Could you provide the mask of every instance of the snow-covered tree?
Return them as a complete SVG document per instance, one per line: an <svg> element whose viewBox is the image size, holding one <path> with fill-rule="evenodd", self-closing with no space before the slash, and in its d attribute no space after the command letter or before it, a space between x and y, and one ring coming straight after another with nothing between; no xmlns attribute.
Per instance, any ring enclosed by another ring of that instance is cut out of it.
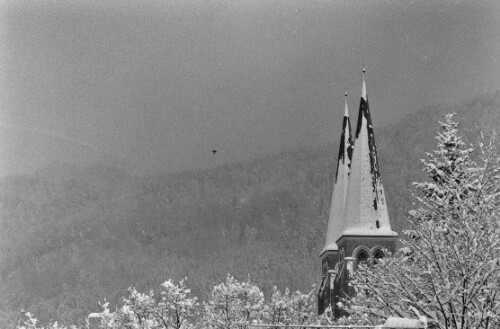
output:
<svg viewBox="0 0 500 329"><path fill-rule="evenodd" d="M437 135L438 150L427 154L429 159L423 160L424 171L428 176L429 181L415 184L417 209L410 212L410 230L406 231L405 247L396 254L377 261L372 260L360 265L351 282L357 294L347 300L347 310L355 317L364 317L371 323L389 316L408 317L425 316L430 325L439 328L496 328L500 326L500 223L499 219L500 185L500 164L495 155L494 138L486 145L481 139L476 160L472 156L473 150L467 147L458 135L457 124L453 119L453 115L447 115L441 126L443 131Z"/></svg>
<svg viewBox="0 0 500 329"><path fill-rule="evenodd" d="M186 287L185 282L186 279L182 279L177 285L170 280L165 281L162 285L161 299L155 311L157 316L166 328L185 329L189 329L193 327L192 320L198 315L197 302L197 297L191 297L191 290Z"/></svg>
<svg viewBox="0 0 500 329"><path fill-rule="evenodd" d="M122 306L114 312L110 311L109 307L109 303L106 302L102 305L103 311L97 314L93 313L88 317L100 319L99 328L106 329L128 328L133 329L147 329L166 328L161 325L155 314L156 300L155 302L153 291L148 294L138 292L135 288L131 287L129 290L129 295L127 298L123 298Z"/></svg>
<svg viewBox="0 0 500 329"><path fill-rule="evenodd" d="M285 289L283 293L275 287L272 295L267 304L261 289L250 281L240 282L229 274L225 281L215 286L209 301L204 303L204 313L200 314L197 299L186 286L185 279L176 284L169 280L165 281L161 286L160 298L155 298L154 292L144 293L139 292L133 287L128 289L129 294L114 311L110 309L109 302L105 302L101 305L102 311L98 313L91 313L88 317L89 322L86 328L90 326L102 329L158 329L162 328L177 329L209 328L216 329L245 329L255 323L278 324L314 324L316 320L314 287L309 293L304 294L299 291L290 293L289 289ZM38 320L26 312L24 322L18 325L16 329L69 329L54 323L47 327L37 327Z"/></svg>
<svg viewBox="0 0 500 329"><path fill-rule="evenodd" d="M263 312L263 322L267 324L311 324L317 321L316 312L316 307L314 289L307 294L297 291L291 294L288 288L286 288L283 293L274 286L272 295L268 302L267 302Z"/></svg>
<svg viewBox="0 0 500 329"><path fill-rule="evenodd" d="M260 320L264 307L264 296L260 288L251 283L249 279L245 282L240 282L230 275L227 275L226 281L215 286L212 291L210 300L204 304L205 309L204 320L207 327L214 329L238 329L247 328L252 323Z"/></svg>
<svg viewBox="0 0 500 329"><path fill-rule="evenodd" d="M420 190L421 194L425 199L420 198L421 202L432 202L436 205L446 204L453 200L456 196L448 194L456 191L445 188L451 184L456 188L466 190L471 187L463 183L464 179L475 166L470 156L473 151L473 148L466 148L464 143L458 134L458 124L453 119L454 114L448 114L445 118L445 122L441 122L442 132L439 132L436 138L438 141L438 149L431 153L427 153L428 159L422 159L424 166L423 171L430 177L430 182L414 183Z"/></svg>
<svg viewBox="0 0 500 329"><path fill-rule="evenodd" d="M286 324L290 322L288 309L290 294L289 289L285 289L283 293L275 286L273 288L273 292L271 297L266 305L263 322L270 324Z"/></svg>
<svg viewBox="0 0 500 329"><path fill-rule="evenodd" d="M191 320L198 314L197 305L198 307L197 298L191 296L191 291L185 286L185 279L176 284L169 280L162 284L161 299L157 302L152 291L148 294L140 293L134 288L129 288L129 296L123 299L122 306L114 312L110 311L108 302L103 304L103 311L100 313L92 313L89 318L99 318L99 328L106 329L131 328L132 329L154 329L158 328L179 329L188 329L193 327Z"/></svg>
<svg viewBox="0 0 500 329"><path fill-rule="evenodd" d="M316 306L314 290L313 290L307 294L304 294L299 291L295 291L295 292L291 294L289 303L288 304L290 324L309 324L313 323L316 319L315 312L316 314Z"/></svg>

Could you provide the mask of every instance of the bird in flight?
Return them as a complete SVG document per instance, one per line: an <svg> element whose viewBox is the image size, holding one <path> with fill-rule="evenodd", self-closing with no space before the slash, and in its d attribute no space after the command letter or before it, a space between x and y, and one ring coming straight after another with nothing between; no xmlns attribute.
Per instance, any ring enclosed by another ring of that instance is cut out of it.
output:
<svg viewBox="0 0 500 329"><path fill-rule="evenodd" d="M217 150L212 150L212 153L215 154L217 153Z"/></svg>

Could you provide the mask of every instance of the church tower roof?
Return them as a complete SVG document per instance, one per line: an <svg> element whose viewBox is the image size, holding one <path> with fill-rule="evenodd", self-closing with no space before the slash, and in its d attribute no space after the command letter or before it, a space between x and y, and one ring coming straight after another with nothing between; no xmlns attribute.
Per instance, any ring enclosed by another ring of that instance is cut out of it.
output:
<svg viewBox="0 0 500 329"><path fill-rule="evenodd" d="M374 133L366 89L365 76L365 70L363 70L362 92L358 117L349 180L349 184L347 192L342 229L340 236L397 236L397 233L392 231L390 224L385 195L381 177Z"/></svg>
<svg viewBox="0 0 500 329"><path fill-rule="evenodd" d="M318 294L318 314L323 314L326 309L330 308L335 318L348 315L337 303L346 295L350 295L354 293L349 285L350 276L357 268L358 264L372 257L377 258L385 256L385 249L394 254L396 247L396 241L397 233L392 231L390 224L386 199L382 182L371 116L366 89L364 71L360 104L354 140L352 138L346 99L345 113L342 126L342 133L327 230L325 246L321 253L322 278Z"/></svg>
<svg viewBox="0 0 500 329"><path fill-rule="evenodd" d="M343 221L343 217L347 191L348 185L348 180L351 163L353 145L352 141L351 128L348 110L347 99L347 92L345 95L345 108L342 126L342 130L338 155L337 166L335 175L333 191L328 223L325 247L321 253L322 254L327 251L337 251L338 249L336 242L340 235Z"/></svg>

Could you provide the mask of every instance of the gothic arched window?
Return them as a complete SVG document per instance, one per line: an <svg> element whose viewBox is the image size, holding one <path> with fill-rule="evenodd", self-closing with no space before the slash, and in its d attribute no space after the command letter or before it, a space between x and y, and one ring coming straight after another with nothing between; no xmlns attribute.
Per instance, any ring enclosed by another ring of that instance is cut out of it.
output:
<svg viewBox="0 0 500 329"><path fill-rule="evenodd" d="M367 250L360 250L358 253L356 259L357 257L358 263L365 262L368 260L368 256L369 256L367 252L365 251Z"/></svg>
<svg viewBox="0 0 500 329"><path fill-rule="evenodd" d="M373 258L376 259L380 259L384 257L385 256L384 252L380 249L376 249L373 253Z"/></svg>
<svg viewBox="0 0 500 329"><path fill-rule="evenodd" d="M370 248L369 250L366 246L360 245L362 246L359 246L353 251L352 256L353 257L357 259L358 263L365 262L371 257L371 255Z"/></svg>

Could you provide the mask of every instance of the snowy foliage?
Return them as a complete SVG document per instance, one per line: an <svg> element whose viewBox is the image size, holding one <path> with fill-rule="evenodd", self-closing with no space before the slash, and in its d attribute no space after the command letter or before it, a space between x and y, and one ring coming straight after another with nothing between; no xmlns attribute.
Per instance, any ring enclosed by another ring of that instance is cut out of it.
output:
<svg viewBox="0 0 500 329"><path fill-rule="evenodd" d="M165 326L170 328L183 329L188 329L193 327L192 322L189 321L198 315L197 302L197 297L190 297L191 292L192 291L185 286L185 279L180 281L178 285L176 285L170 280L165 281L162 285L163 290L161 292L161 300L158 306L158 315Z"/></svg>
<svg viewBox="0 0 500 329"><path fill-rule="evenodd" d="M380 322L374 317L367 313L355 313L354 316L343 316L339 318L336 318L330 304L325 310L323 314L319 316L317 323L321 325L330 326L350 326L354 327L359 326L364 326L368 323L373 324Z"/></svg>
<svg viewBox="0 0 500 329"><path fill-rule="evenodd" d="M457 196L452 193L467 193L468 190L476 188L475 184L469 180L465 183L466 177L470 177L473 171L477 170L470 157L473 150L472 148L465 148L465 144L457 134L458 130L457 126L457 122L453 121L453 114L447 114L445 122L440 122L443 131L437 134L438 145L438 149L432 153L427 153L428 159L423 159L424 168L423 170L432 181L413 184L421 191L421 195L426 199L418 198L422 203L431 202L436 205L447 204ZM453 184L453 189L446 188Z"/></svg>
<svg viewBox="0 0 500 329"><path fill-rule="evenodd" d="M103 311L96 313L92 313L88 316L90 324L102 329L116 329L120 328L135 329L155 329L159 328L178 329L208 328L221 329L243 329L254 323L285 324L311 324L317 321L315 310L315 296L313 288L307 295L298 291L291 293L287 288L283 293L275 287L267 303L260 288L250 281L240 282L228 274L226 280L213 288L211 298L208 302L204 302L201 309L196 297L191 297L191 291L185 286L185 279L176 284L169 280L164 282L161 286L160 299L155 299L154 292L142 293L131 287L127 298L123 298L121 306L114 311L110 310L109 303L105 301L101 306ZM36 327L38 320L27 313L25 323L18 325L17 329L70 329L74 328L59 327L56 323L48 327Z"/></svg>
<svg viewBox="0 0 500 329"><path fill-rule="evenodd" d="M177 285L168 280L162 284L161 297L159 301L155 300L153 291L147 294L137 292L135 288L129 288L129 296L123 299L122 306L114 312L110 311L109 306L107 302L102 305L103 309L102 313L93 313L88 317L100 319L99 328L108 329L120 328L143 329L169 328L170 329L188 329L192 327L191 319L197 315L197 298L190 296L191 291L185 285L185 279L180 281Z"/></svg>
<svg viewBox="0 0 500 329"><path fill-rule="evenodd" d="M23 315L24 320L23 323L18 325L16 329L76 329L76 327L72 326L68 327L64 326L60 326L57 322L53 322L47 326L38 326L38 321L31 313L27 312L23 313Z"/></svg>
<svg viewBox="0 0 500 329"><path fill-rule="evenodd" d="M355 317L367 317L367 322L376 322L389 316L404 317L425 316L430 325L440 328L498 328L500 324L500 227L499 219L500 184L500 165L494 154L495 143L493 138L486 144L482 139L478 148L478 160L472 160L472 148L465 148L465 144L458 135L457 126L452 115L447 115L445 122L441 124L443 131L438 136L438 150L428 154L428 160L424 160L424 172L428 174L429 182L416 183L418 208L410 213L409 219L412 229L406 232L405 247L396 254L376 262L372 260L360 265L351 282L357 294L348 300L347 310Z"/></svg>
<svg viewBox="0 0 500 329"><path fill-rule="evenodd" d="M313 324L316 320L314 289L306 295L298 291L291 294L288 288L282 292L275 287L274 286L272 296L266 304L263 314L263 322L267 324Z"/></svg>
<svg viewBox="0 0 500 329"><path fill-rule="evenodd" d="M204 321L208 328L220 329L247 328L249 324L260 321L264 307L264 296L260 288L250 282L250 278L245 282L240 282L230 275L227 275L226 281L216 285L213 289L210 301L204 303L205 312Z"/></svg>

